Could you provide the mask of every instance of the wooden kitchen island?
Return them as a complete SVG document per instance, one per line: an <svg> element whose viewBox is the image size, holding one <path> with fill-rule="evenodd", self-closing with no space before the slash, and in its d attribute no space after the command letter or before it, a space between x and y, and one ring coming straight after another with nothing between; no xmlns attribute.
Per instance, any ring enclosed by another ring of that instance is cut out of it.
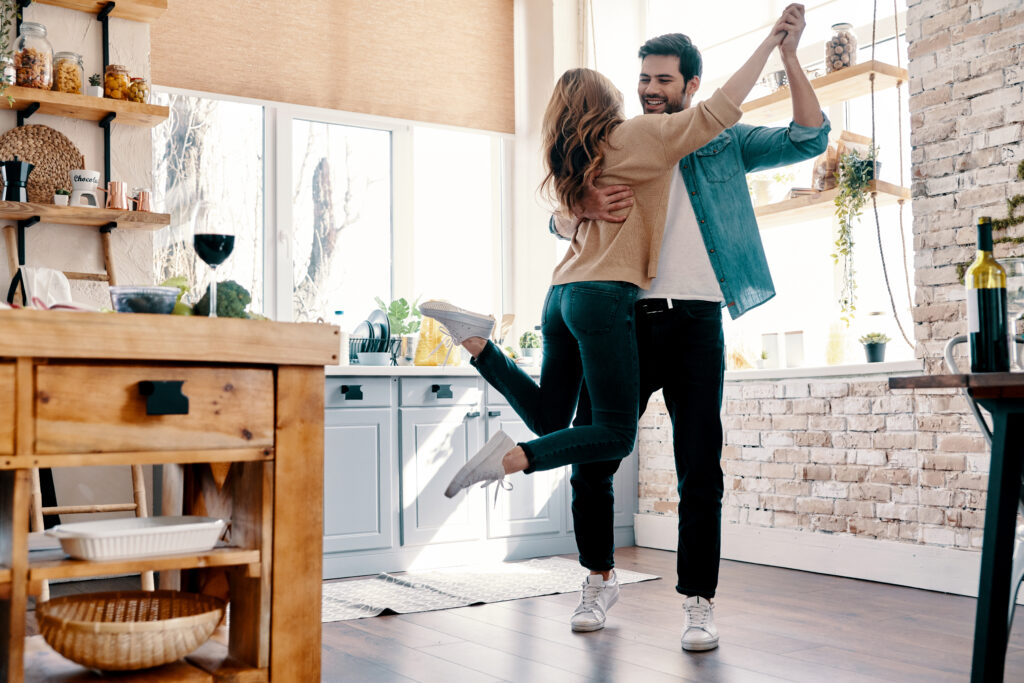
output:
<svg viewBox="0 0 1024 683"><path fill-rule="evenodd" d="M338 328L325 325L169 316L13 310L0 312L0 641L0 681L54 680L48 665L56 656L37 635L25 643L27 601L43 580L180 569L183 589L220 595L231 601L227 648L210 642L186 660L147 671L145 680L319 681L323 463L324 365L338 362ZM169 555L122 561L88 562L66 558L29 560L28 541L32 468L126 464L180 465L183 513L223 517L232 521L227 545L202 555Z"/></svg>

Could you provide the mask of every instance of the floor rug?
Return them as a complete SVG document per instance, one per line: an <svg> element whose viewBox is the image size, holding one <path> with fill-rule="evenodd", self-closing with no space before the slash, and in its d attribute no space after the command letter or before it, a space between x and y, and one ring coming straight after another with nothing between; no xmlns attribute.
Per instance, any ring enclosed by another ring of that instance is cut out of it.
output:
<svg viewBox="0 0 1024 683"><path fill-rule="evenodd" d="M322 622L331 622L389 614L420 612L546 595L578 591L588 572L574 560L555 557L519 562L449 568L393 574L382 573L372 578L323 584ZM654 575L616 569L619 583L626 584L661 578Z"/></svg>

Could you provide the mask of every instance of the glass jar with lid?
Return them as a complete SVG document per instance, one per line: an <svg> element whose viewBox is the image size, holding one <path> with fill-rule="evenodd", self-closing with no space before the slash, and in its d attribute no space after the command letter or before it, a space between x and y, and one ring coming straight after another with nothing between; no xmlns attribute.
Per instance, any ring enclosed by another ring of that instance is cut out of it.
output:
<svg viewBox="0 0 1024 683"><path fill-rule="evenodd" d="M827 73L831 73L856 64L857 56L857 40L852 31L852 23L838 23L831 26L834 34L825 44L825 63Z"/></svg>
<svg viewBox="0 0 1024 683"><path fill-rule="evenodd" d="M149 103L150 90L149 85L145 78L141 77L131 77L127 97L130 101L140 103Z"/></svg>
<svg viewBox="0 0 1024 683"><path fill-rule="evenodd" d="M81 55L73 52L58 52L54 57L54 63L53 86L54 90L65 93L82 94L84 82L84 67Z"/></svg>
<svg viewBox="0 0 1024 683"><path fill-rule="evenodd" d="M123 65L111 64L106 67L104 78L104 95L108 98L124 100L128 98L129 84L129 75L127 69Z"/></svg>
<svg viewBox="0 0 1024 683"><path fill-rule="evenodd" d="M47 31L44 25L33 22L22 22L21 31L14 45L14 55L16 75L16 85L48 90L52 87L53 65L53 49L46 36Z"/></svg>

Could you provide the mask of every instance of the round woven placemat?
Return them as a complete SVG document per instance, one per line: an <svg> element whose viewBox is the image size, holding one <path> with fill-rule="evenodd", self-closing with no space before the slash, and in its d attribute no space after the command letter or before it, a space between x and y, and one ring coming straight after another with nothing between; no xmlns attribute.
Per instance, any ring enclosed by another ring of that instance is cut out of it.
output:
<svg viewBox="0 0 1024 683"><path fill-rule="evenodd" d="M52 204L55 189L62 188L70 191L71 187L69 175L70 170L84 168L84 157L71 140L57 130L44 125L27 125L13 128L0 136L0 161L13 160L16 154L20 160L35 164L27 183L28 202Z"/></svg>

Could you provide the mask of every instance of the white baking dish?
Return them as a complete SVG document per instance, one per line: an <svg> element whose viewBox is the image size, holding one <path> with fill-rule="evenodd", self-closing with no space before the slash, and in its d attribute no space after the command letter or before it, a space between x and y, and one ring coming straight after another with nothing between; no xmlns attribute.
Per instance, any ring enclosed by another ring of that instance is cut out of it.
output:
<svg viewBox="0 0 1024 683"><path fill-rule="evenodd" d="M159 516L143 518L126 518L56 525L45 533L60 540L63 551L74 558L88 560L106 560L131 557L140 557L165 554L206 552L214 547L226 527L226 523L223 519L195 516Z"/></svg>

